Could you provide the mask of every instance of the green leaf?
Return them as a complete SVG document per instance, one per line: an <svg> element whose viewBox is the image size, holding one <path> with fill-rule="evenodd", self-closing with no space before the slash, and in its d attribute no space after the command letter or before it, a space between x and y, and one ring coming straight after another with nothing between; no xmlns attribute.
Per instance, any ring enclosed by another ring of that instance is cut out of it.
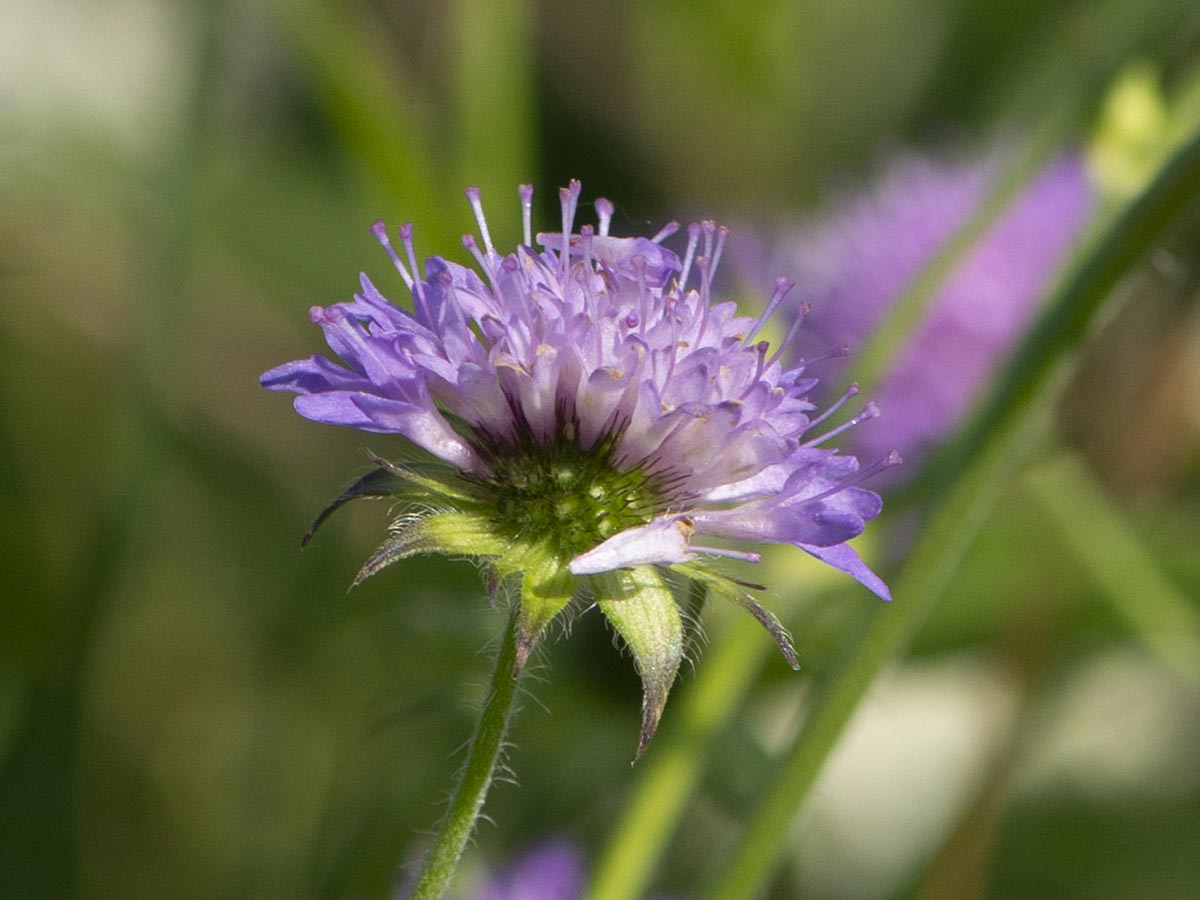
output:
<svg viewBox="0 0 1200 900"><path fill-rule="evenodd" d="M354 482L320 512L311 524L301 539L301 547L307 547L321 525L339 508L349 502L357 499L380 498L393 495L403 487L404 483L400 478L385 469L380 468L371 471Z"/></svg>
<svg viewBox="0 0 1200 900"><path fill-rule="evenodd" d="M483 517L466 513L437 513L399 520L392 528L392 535L371 556L356 575L352 586L356 586L383 569L402 559L419 554L437 554L473 558L498 556L504 549L504 542L496 537L490 523Z"/></svg>
<svg viewBox="0 0 1200 900"><path fill-rule="evenodd" d="M745 588L763 589L761 585L750 585L707 570L694 564L680 564L671 568L685 575L708 590L742 607L764 628L776 643L788 664L795 672L800 666L790 634L782 623L775 615L752 598Z"/></svg>
<svg viewBox="0 0 1200 900"><path fill-rule="evenodd" d="M546 555L542 559L526 568L523 574L520 607L516 625L517 633L516 664L514 670L515 678L524 667L538 639L545 628L570 602L574 595L577 579L557 557Z"/></svg>
<svg viewBox="0 0 1200 900"><path fill-rule="evenodd" d="M650 566L640 566L634 569L607 573L595 577L598 605L630 649L643 684L643 722L635 762L645 751L655 732L682 657L683 627L675 597L658 570Z"/></svg>

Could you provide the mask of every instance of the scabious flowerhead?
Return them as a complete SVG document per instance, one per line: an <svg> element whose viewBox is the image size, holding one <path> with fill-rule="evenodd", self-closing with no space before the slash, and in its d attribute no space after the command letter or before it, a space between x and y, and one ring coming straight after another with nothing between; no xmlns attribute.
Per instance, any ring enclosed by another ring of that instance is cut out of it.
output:
<svg viewBox="0 0 1200 900"><path fill-rule="evenodd" d="M399 229L403 261L380 222L373 228L412 295L412 311L391 304L364 274L354 301L310 311L342 365L320 356L285 364L262 375L264 387L296 393L296 411L316 421L402 436L428 456L406 462L382 460L322 513L359 496L392 496L403 504L389 537L362 568L358 581L413 553L439 553L478 559L487 565L491 584L519 584L518 671L546 626L577 597L593 599L633 653L645 689L640 754L652 736L683 653L683 629L675 592L701 589L741 603L769 629L794 666L795 658L783 627L747 594L747 585L720 574L711 563L722 556L754 561L759 557L741 543L789 543L851 575L885 599L888 591L848 544L880 510L880 498L858 484L875 469L822 446L829 437L874 412L870 406L849 422L824 433L807 394L816 382L800 365L785 367L758 333L789 287L782 280L762 317L740 317L732 303L714 302L710 287L727 235L710 222L690 226L683 260L660 243L678 228L673 223L651 238L609 236L612 204L597 200L598 227L574 228L580 185L561 190L561 229L532 238L530 186L522 187L524 243L504 256L492 244L477 190L467 190L483 243L463 238L479 270L432 256L419 277L410 223Z"/></svg>
<svg viewBox="0 0 1200 900"><path fill-rule="evenodd" d="M1029 182L945 277L925 313L895 357L874 395L886 415L878 427L854 433L853 451L868 457L894 447L906 457L905 473L914 472L922 458L960 424L981 389L1027 327L1091 210L1091 193L1082 157L1071 152L1054 160ZM861 347L916 278L985 201L1000 172L1005 158L999 151L979 161L938 161L912 155L893 162L874 186L840 198L829 211L808 220L773 244L770 261L797 279L799 294L812 306L803 331L797 335L796 353L814 353L835 343Z"/></svg>

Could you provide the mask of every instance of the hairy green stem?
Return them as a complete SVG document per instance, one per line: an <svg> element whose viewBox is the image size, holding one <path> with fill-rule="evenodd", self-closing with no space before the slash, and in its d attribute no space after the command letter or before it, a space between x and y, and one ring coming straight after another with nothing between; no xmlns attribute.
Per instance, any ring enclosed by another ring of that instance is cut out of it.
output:
<svg viewBox="0 0 1200 900"><path fill-rule="evenodd" d="M451 804L409 900L436 900L442 896L449 884L467 842L472 834L494 776L516 695L517 679L513 674L516 658L515 612L507 623L501 648L497 658L489 690L459 783L452 799Z"/></svg>

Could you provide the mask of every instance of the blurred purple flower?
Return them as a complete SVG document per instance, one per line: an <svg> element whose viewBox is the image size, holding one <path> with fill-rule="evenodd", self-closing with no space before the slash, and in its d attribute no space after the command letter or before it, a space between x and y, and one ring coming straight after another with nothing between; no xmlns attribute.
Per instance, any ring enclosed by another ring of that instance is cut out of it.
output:
<svg viewBox="0 0 1200 900"><path fill-rule="evenodd" d="M1055 159L1026 186L946 277L926 313L897 354L874 395L886 416L873 428L856 432L851 441L855 454L871 460L894 448L906 458L905 476L916 472L926 453L958 426L989 378L993 376L1033 318L1052 280L1077 238L1093 204L1082 156L1072 153ZM798 280L795 296L813 307L793 347L799 358L812 357L840 345L859 348L918 275L985 200L1002 166L1000 153L980 162L938 162L910 156L894 163L876 184L861 193L840 198L830 213L807 221L793 234L773 245L773 265Z"/></svg>
<svg viewBox="0 0 1200 900"><path fill-rule="evenodd" d="M556 839L537 845L523 855L505 871L485 878L484 883L465 900L576 900L581 895L585 877L585 861L583 852L578 846L566 840Z"/></svg>
<svg viewBox="0 0 1200 900"><path fill-rule="evenodd" d="M582 897L586 875L586 863L584 853L579 846L569 840L555 838L533 846L504 871L487 875L480 886L461 900L578 900ZM657 900L682 900L662 897Z"/></svg>

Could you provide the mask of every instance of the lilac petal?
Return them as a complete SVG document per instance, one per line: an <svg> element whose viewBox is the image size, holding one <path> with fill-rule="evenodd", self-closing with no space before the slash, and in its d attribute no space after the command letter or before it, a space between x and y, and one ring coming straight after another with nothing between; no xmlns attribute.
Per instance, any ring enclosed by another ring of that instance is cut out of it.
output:
<svg viewBox="0 0 1200 900"><path fill-rule="evenodd" d="M359 389L370 386L366 379L323 357L314 356L307 359L290 362L267 371L260 376L260 384L267 389L278 391L292 391L303 394L310 394L334 390Z"/></svg>
<svg viewBox="0 0 1200 900"><path fill-rule="evenodd" d="M356 402L356 398L364 396L357 392L347 391L333 391L325 393L303 394L294 398L293 405L298 413L308 419L325 424L345 426L378 433L391 433L397 429L379 425L366 414Z"/></svg>
<svg viewBox="0 0 1200 900"><path fill-rule="evenodd" d="M574 575L596 574L621 568L644 565L681 563L693 559L695 555L688 552L688 546L693 530L688 521L678 518L670 519L658 518L644 526L627 529L616 534L594 548L572 559L568 566Z"/></svg>
<svg viewBox="0 0 1200 900"><path fill-rule="evenodd" d="M358 319L350 315L340 305L327 308L314 307L310 312L311 319L322 328L328 344L351 368L368 378L372 384L382 388L397 381L410 377L414 367L399 354L391 351L386 343L367 333Z"/></svg>
<svg viewBox="0 0 1200 900"><path fill-rule="evenodd" d="M704 493L701 499L707 502L740 502L778 493L782 490L793 470L793 466L787 462L767 467L756 474L740 481L717 486Z"/></svg>
<svg viewBox="0 0 1200 900"><path fill-rule="evenodd" d="M834 487L833 491L816 502L803 497L795 498L784 497L780 505L802 507L813 509L820 508L825 515L851 515L861 520L869 520L878 516L882 509L882 498L875 492L853 486L841 488Z"/></svg>
<svg viewBox="0 0 1200 900"><path fill-rule="evenodd" d="M762 472L781 460L787 452L787 444L774 430L769 423L760 420L743 425L727 436L724 442L708 459L708 464L697 466L692 476L686 483L688 489L700 492L710 485L723 485L733 482L739 482L754 473Z"/></svg>
<svg viewBox="0 0 1200 900"><path fill-rule="evenodd" d="M696 511L689 515L695 526L696 533L737 541L784 543L803 545L831 546L850 539L861 533L864 527L863 519L851 514L840 514L817 504L797 506L784 506L769 500L755 501L733 509L710 511Z"/></svg>
<svg viewBox="0 0 1200 900"><path fill-rule="evenodd" d="M564 192L562 231L541 236L542 253L525 247L503 256L494 249L472 193L485 251L468 238L479 271L436 257L426 260L422 282L408 226L400 230L409 266L398 266L414 297L409 311L393 304L365 277L352 301L310 311L339 360L316 357L279 366L262 375L263 386L300 395L294 402L301 414L318 421L401 436L480 481L502 474L501 458L520 457L535 467L557 459L563 441L575 451L603 454L602 464L622 476L635 473L623 508L658 510L570 559L566 567L574 576L603 576L593 581L660 578L654 567L693 561L701 553L756 558L751 550L692 546L693 532L731 541L794 543L864 580L870 571L835 549L880 513L880 497L857 486L864 477L855 459L825 448L804 434L838 408L820 414L806 396L816 383L801 364L785 367L788 357L753 339L766 317L739 317L735 303L713 301L712 284L726 233L709 221L689 228L685 263L658 242L673 226L651 238L610 238L604 212L599 235L588 225L573 234L578 184ZM486 506L495 498L485 483L469 498ZM666 682L646 709L655 722ZM547 552L559 552L555 534L546 534ZM618 621L631 613L623 606L612 610ZM941 415L935 402L926 402L927 415ZM486 515L509 515L498 502Z"/></svg>
<svg viewBox="0 0 1200 900"><path fill-rule="evenodd" d="M852 547L844 543L826 547L799 544L800 548L830 566L850 575L885 601L892 601L892 596L886 584L873 572L869 569Z"/></svg>
<svg viewBox="0 0 1200 900"><path fill-rule="evenodd" d="M375 427L364 429L399 433L439 458L467 471L483 471L485 468L471 447L453 430L445 419L434 408L368 394L356 394L351 396L354 403Z"/></svg>

